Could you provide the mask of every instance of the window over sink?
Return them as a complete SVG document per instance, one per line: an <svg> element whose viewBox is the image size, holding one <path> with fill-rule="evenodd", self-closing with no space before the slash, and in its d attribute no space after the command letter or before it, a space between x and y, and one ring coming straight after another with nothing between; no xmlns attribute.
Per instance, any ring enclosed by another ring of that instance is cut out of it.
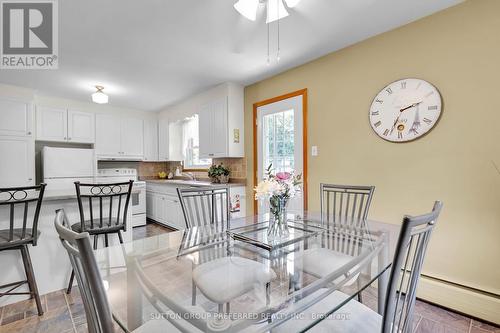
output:
<svg viewBox="0 0 500 333"><path fill-rule="evenodd" d="M182 120L182 150L184 166L184 169L207 169L212 163L212 159L207 158L203 159L199 157L199 120L198 114L191 116Z"/></svg>

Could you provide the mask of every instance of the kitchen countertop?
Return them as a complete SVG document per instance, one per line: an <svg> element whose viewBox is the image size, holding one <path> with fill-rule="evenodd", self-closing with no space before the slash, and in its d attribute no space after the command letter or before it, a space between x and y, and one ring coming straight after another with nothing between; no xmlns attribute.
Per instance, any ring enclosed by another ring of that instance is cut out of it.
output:
<svg viewBox="0 0 500 333"><path fill-rule="evenodd" d="M169 185L175 185L196 186L200 187L205 186L219 186L228 185L231 187L243 187L246 185L242 183L236 183L220 184L212 183L209 181L192 180L172 179L145 179L146 183L162 184Z"/></svg>

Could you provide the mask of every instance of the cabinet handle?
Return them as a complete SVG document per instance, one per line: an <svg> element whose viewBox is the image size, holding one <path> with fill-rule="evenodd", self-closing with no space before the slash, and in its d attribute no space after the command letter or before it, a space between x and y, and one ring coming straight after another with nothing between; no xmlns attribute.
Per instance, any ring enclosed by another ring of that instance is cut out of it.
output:
<svg viewBox="0 0 500 333"><path fill-rule="evenodd" d="M71 140L71 137L68 137L68 140Z"/></svg>
<svg viewBox="0 0 500 333"><path fill-rule="evenodd" d="M27 135L31 135L32 133L33 132L29 131L28 130Z"/></svg>
<svg viewBox="0 0 500 333"><path fill-rule="evenodd" d="M65 140L67 140L67 137L62 138Z"/></svg>
<svg viewBox="0 0 500 333"><path fill-rule="evenodd" d="M28 178L28 181L32 181L32 178Z"/></svg>
<svg viewBox="0 0 500 333"><path fill-rule="evenodd" d="M212 154L207 154L210 156L214 156L214 154L210 153Z"/></svg>

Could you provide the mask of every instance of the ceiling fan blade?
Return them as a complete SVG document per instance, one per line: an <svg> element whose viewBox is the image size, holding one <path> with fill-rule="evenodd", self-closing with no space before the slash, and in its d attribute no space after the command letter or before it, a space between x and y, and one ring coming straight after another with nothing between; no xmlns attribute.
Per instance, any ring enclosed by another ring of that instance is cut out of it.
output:
<svg viewBox="0 0 500 333"><path fill-rule="evenodd" d="M234 8L242 15L248 19L252 21L256 20L257 13L257 9L259 4L259 0L239 0L234 4Z"/></svg>

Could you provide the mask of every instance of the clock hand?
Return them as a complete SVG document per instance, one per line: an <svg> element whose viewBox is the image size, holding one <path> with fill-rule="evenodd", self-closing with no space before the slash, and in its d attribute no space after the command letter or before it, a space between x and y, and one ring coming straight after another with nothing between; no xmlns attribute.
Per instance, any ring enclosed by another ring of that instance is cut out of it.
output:
<svg viewBox="0 0 500 333"><path fill-rule="evenodd" d="M402 112L413 107L415 107L419 105L419 104L423 102L422 101L415 103L406 107L402 109L400 109L400 113L396 119L391 129L390 134L392 134L397 123L402 114Z"/></svg>

